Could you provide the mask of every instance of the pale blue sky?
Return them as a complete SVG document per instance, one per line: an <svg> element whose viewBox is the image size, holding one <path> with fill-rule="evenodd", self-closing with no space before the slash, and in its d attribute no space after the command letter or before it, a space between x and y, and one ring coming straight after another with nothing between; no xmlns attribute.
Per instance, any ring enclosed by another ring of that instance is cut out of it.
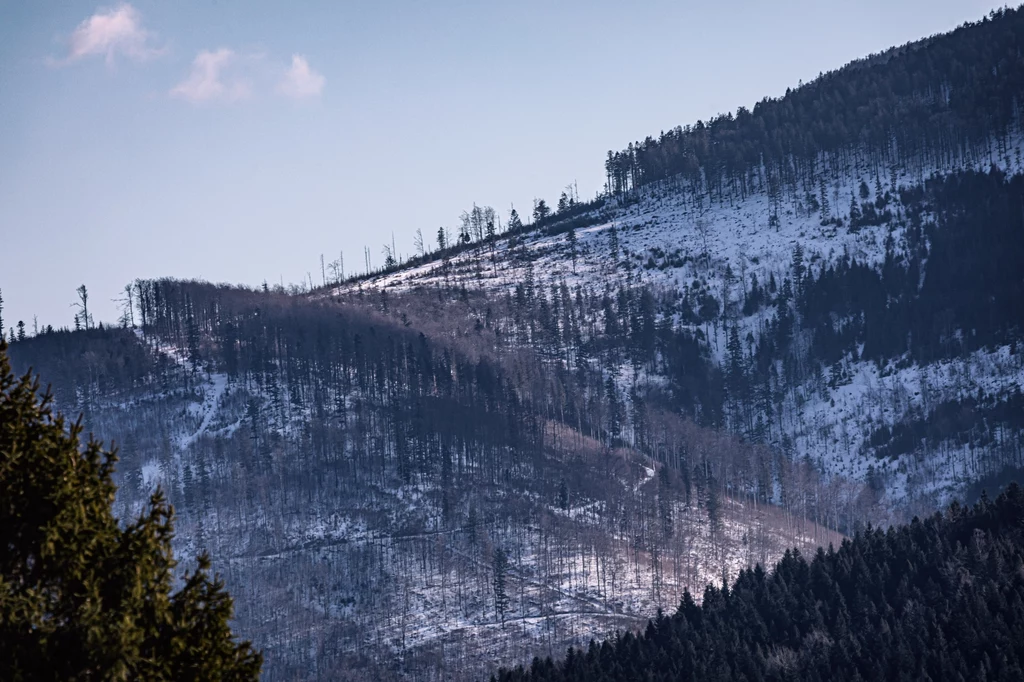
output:
<svg viewBox="0 0 1024 682"><path fill-rule="evenodd" d="M177 276L243 283L319 280L319 255L344 251L347 271L362 268L364 244L381 263L381 245L394 234L401 253L410 253L416 227L431 237L475 202L496 206L504 218L511 203L527 214L535 196L554 201L564 185L576 180L581 195L590 198L602 187L605 152L665 129L753 103L857 57L978 19L998 4L976 0L831 0L762 2L612 1L598 0L491 2L184 0L100 4L75 0L0 0L0 277L6 326L38 315L40 324L71 325L76 286L88 285L96 319L115 319L114 297L135 277Z"/></svg>

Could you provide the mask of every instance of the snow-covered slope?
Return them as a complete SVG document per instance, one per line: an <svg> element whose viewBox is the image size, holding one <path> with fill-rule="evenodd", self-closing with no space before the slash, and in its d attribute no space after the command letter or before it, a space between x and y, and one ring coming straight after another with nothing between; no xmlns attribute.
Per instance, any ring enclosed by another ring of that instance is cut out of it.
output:
<svg viewBox="0 0 1024 682"><path fill-rule="evenodd" d="M752 171L745 196L734 189L724 199L667 183L644 187L622 200L611 199L591 225L578 229L575 259L566 233L545 234L543 230L474 247L451 257L338 286L333 295L377 289L398 293L422 287L461 287L486 290L497 296L530 279L538 285L565 284L598 292L619 286L648 286L655 290L710 294L720 303L721 316L710 323L688 325L706 335L711 355L725 367L727 327L737 327L740 339L759 338L777 308L767 305L745 316L740 303L754 278L764 287L770 280L779 283L791 276L794 253L800 247L805 268L815 271L844 259L880 269L888 253L901 260L909 249L900 192L936 175L969 170L986 172L995 167L1011 174L1019 173L1023 136L1015 132L1009 138L991 143L988 151L941 166L914 163L886 167L864 155L833 163L821 162L829 181L769 197L767 171ZM949 442L905 458L880 457L868 438L877 430L927 416L933 406L981 394L990 401L1012 395L1024 385L1023 358L1007 345L974 351L962 357L920 366L898 356L882 364L847 355L837 378L810 380L784 396L774 443L811 460L828 473L882 481L890 507L907 504L911 497L927 499L925 506L944 503L963 486L998 467L967 444ZM878 224L849 229L851 200L861 201L862 183L870 189L869 203L883 190L891 197L887 207L892 216ZM830 205L826 222L819 207L809 205L824 194ZM634 379L626 367L613 374L624 387ZM831 368L823 366L820 376L828 377Z"/></svg>
<svg viewBox="0 0 1024 682"><path fill-rule="evenodd" d="M237 478L252 432L240 426L257 403L266 416L263 428L277 435L284 479L304 475L308 428L316 417L301 405L273 406L272 399L221 374L191 373L183 352L165 344L156 345L189 379L187 387L143 395L132 403L96 401L90 422L114 440L129 442L120 467L119 513L126 519L140 512L144 498L155 484L165 488L177 508L175 553L184 568L207 550L236 600L237 629L264 650L271 679L286 678L301 669L303 677L334 679L346 665L355 670L401 671L410 679L480 679L492 671L494 661L527 663L536 655L558 655L567 647L642 626L659 608L672 608L687 589L699 596L706 583L717 583L754 563L769 564L792 546L807 552L842 539L840 535L773 507L725 497L718 527L710 520L705 494L659 478L649 462L628 449L610 451L592 440L567 432L561 436L576 443L578 478L565 509L536 490L511 491L493 485L476 492L482 506L463 522L445 523L436 513L440 485L426 476L395 488L365 471L361 483L334 478L329 492L299 493L293 483ZM497 613L494 600L495 554L499 547L509 556L504 586L510 601L504 614ZM670 535L652 543L650 533Z"/></svg>

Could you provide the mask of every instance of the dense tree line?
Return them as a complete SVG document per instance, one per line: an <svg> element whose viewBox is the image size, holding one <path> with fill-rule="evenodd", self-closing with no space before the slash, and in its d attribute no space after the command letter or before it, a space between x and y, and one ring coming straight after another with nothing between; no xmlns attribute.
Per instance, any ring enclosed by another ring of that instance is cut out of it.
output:
<svg viewBox="0 0 1024 682"><path fill-rule="evenodd" d="M1024 310L1024 287L1018 275L1024 262L1024 178L994 170L986 174L968 172L933 178L921 186L903 192L902 203L908 246L906 253L895 252L890 243L881 269L870 268L846 257L815 272L808 268L797 286L801 294L796 304L806 326L822 331L816 341L816 357L829 364L861 342L864 346L863 356L870 359L892 358L908 352L918 362L930 362L983 348L1009 344L1021 336L1020 310ZM837 317L845 322L837 331L831 321Z"/></svg>
<svg viewBox="0 0 1024 682"><path fill-rule="evenodd" d="M857 61L775 98L764 98L750 110L743 107L705 122L679 127L635 143L620 152L608 152L606 168L609 193L617 194L670 178L703 188L703 192L718 196L727 187L744 193L773 184L797 191L826 157L835 168L858 154L868 154L885 173L892 166L916 167L924 158L939 168L973 157L993 158L992 138L1001 139L1019 123L1022 104L1017 96L1024 84L1024 63L1018 49L1024 29L1024 13L1019 9L1005 9L953 31ZM818 187L812 179L811 192Z"/></svg>

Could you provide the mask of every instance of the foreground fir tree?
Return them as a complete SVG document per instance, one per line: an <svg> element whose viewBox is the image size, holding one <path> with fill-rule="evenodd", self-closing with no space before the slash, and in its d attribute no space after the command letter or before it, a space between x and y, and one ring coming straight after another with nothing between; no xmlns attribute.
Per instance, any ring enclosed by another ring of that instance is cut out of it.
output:
<svg viewBox="0 0 1024 682"><path fill-rule="evenodd" d="M116 456L92 438L83 448L79 440L81 424L68 424L51 410L49 394L39 397L38 383L28 375L18 380L12 374L4 343L0 340L0 653L0 680L245 680L258 678L263 658L247 643L236 643L228 626L234 604L219 579L209 577L209 559L200 557L198 570L185 576L178 590L173 590L175 561L171 549L173 511L159 491L152 496L148 512L133 523L121 526L111 512L116 489L111 477Z"/></svg>

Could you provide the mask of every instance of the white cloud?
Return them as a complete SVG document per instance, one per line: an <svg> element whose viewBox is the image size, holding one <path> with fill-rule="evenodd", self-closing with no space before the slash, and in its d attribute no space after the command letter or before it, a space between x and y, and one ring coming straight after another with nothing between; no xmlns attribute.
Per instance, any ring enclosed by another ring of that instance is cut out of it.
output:
<svg viewBox="0 0 1024 682"><path fill-rule="evenodd" d="M69 50L65 63L70 63L86 57L104 55L108 64L112 63L117 55L140 61L162 52L152 45L153 34L143 28L138 11L129 4L123 4L114 9L100 10L84 21L74 30L69 40Z"/></svg>
<svg viewBox="0 0 1024 682"><path fill-rule="evenodd" d="M278 86L279 93L292 98L303 98L321 95L326 81L325 77L311 69L307 60L304 56L296 54L292 56L291 67L285 74Z"/></svg>
<svg viewBox="0 0 1024 682"><path fill-rule="evenodd" d="M195 103L217 100L233 101L247 97L250 93L249 85L238 79L226 80L223 73L235 60L236 54L228 48L221 48L214 51L201 50L193 61L192 69L187 78L170 91L171 96L180 98Z"/></svg>

